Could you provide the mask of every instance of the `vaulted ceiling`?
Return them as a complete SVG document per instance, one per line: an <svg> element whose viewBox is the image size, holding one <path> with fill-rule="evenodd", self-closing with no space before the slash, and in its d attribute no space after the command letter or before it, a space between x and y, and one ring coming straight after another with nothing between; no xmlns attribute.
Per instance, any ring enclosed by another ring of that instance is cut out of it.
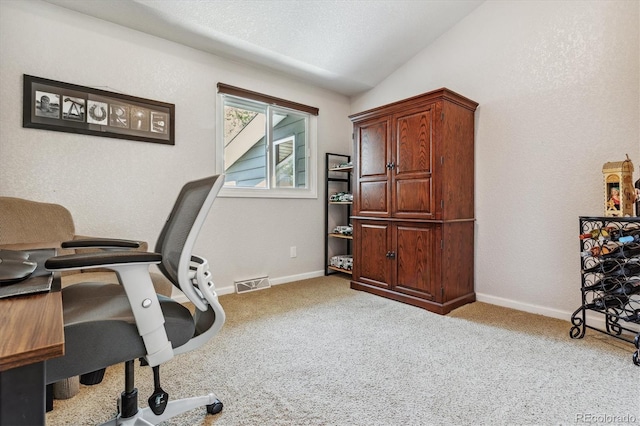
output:
<svg viewBox="0 0 640 426"><path fill-rule="evenodd" d="M479 6L485 0L44 0L50 3L204 51L259 67L263 67L350 96L372 88Z"/></svg>

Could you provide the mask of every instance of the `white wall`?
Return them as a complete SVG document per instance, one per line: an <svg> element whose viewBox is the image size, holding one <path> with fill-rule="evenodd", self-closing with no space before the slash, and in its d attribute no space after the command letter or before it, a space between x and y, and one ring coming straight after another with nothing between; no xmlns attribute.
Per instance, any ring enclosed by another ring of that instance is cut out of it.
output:
<svg viewBox="0 0 640 426"><path fill-rule="evenodd" d="M215 173L215 102L217 81L318 107L318 162L320 182L324 176L324 152L343 152L351 149L348 98L269 73L38 1L3 1L0 9L0 194L63 204L73 213L78 234L143 239L153 245L180 188L186 181ZM214 269L214 279L219 287L232 286L234 280L268 275L277 282L323 272L324 193L321 182L317 199L301 200L221 198L216 201L198 242L198 253L208 258ZM22 74L27 74L176 104L176 142L174 146L22 128ZM289 258L289 246L297 246L297 258Z"/></svg>
<svg viewBox="0 0 640 426"><path fill-rule="evenodd" d="M352 101L352 113L442 87L447 87L480 103L476 116L476 288L478 299L565 319L580 305L578 215L602 215L602 165L608 161L622 161L627 153L638 167L640 163L640 138L638 120L640 112L639 57L640 2L635 1L487 1L374 89Z"/></svg>

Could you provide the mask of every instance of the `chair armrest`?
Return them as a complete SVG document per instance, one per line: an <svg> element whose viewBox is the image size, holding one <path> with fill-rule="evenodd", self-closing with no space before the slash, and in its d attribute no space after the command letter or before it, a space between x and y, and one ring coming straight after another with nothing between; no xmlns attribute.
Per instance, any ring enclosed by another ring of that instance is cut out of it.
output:
<svg viewBox="0 0 640 426"><path fill-rule="evenodd" d="M48 270L57 271L78 269L106 267L113 265L140 264L140 263L151 264L161 263L162 255L157 253L130 251L109 251L104 252L75 254L52 257L45 262L45 266Z"/></svg>
<svg viewBox="0 0 640 426"><path fill-rule="evenodd" d="M83 238L62 242L60 247L67 249L95 248L106 249L137 249L141 247L142 243L138 241L122 239L98 238Z"/></svg>
<svg viewBox="0 0 640 426"><path fill-rule="evenodd" d="M47 269L55 271L74 269L97 268L108 268L116 271L119 282L123 286L133 314L139 334L142 338L147 352L146 358L150 366L156 366L174 357L172 346L168 339L164 326L164 317L149 272L149 264L160 263L163 255L157 253L126 251L110 251L59 256L48 259L44 264Z"/></svg>

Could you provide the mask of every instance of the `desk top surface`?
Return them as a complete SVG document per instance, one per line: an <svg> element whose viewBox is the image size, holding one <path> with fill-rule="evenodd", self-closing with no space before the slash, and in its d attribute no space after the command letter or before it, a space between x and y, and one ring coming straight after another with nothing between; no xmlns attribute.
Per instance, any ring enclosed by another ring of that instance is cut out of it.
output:
<svg viewBox="0 0 640 426"><path fill-rule="evenodd" d="M56 274L51 292L18 296L0 299L0 372L29 364L64 355L64 332L62 298L60 291L60 279ZM56 254L53 248L50 253L43 253L47 258ZM44 261L38 260L39 267Z"/></svg>

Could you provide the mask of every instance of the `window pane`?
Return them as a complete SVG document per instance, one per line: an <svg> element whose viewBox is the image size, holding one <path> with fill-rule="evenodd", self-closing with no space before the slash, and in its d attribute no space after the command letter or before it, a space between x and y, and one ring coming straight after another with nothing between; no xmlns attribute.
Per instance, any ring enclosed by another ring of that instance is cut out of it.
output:
<svg viewBox="0 0 640 426"><path fill-rule="evenodd" d="M294 151L295 143L295 137L291 137L274 142L275 154L274 152L276 178L275 181L275 186L280 188L289 187L287 188L295 187L294 161L295 155Z"/></svg>
<svg viewBox="0 0 640 426"><path fill-rule="evenodd" d="M224 103L224 152L225 186L250 187L267 187L266 126L266 107L252 102L243 102L226 99Z"/></svg>
<svg viewBox="0 0 640 426"><path fill-rule="evenodd" d="M274 143L273 158L275 182L274 187L306 188L306 176L307 170L306 147L307 120L308 116L282 109L277 108L273 108L272 128L272 132Z"/></svg>

